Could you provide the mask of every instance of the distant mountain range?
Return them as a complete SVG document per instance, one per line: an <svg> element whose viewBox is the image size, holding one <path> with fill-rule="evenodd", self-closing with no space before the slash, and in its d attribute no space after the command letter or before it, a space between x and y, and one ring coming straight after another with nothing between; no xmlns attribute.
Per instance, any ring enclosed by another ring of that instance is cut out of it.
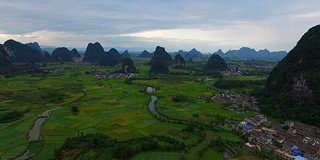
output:
<svg viewBox="0 0 320 160"><path fill-rule="evenodd" d="M247 47L243 47L238 50L230 50L224 53L221 49L220 49L212 54L218 54L220 57L225 58L244 59L276 59L280 60L286 56L288 52L284 51L280 51L270 52L270 51L266 49L257 51L255 49ZM179 54L185 58L197 58L195 57L203 58L207 58L208 56L208 54L203 54L199 51L194 48L192 50L188 51L179 50L178 52L174 52L170 54L173 56Z"/></svg>
<svg viewBox="0 0 320 160"><path fill-rule="evenodd" d="M228 58L247 59L277 59L281 60L283 58L287 55L287 53L286 51L282 51L270 52L270 51L266 49L257 51L254 49L247 47L243 47L238 50L230 50L225 53L220 49L216 52L213 54L217 54L219 55L223 58Z"/></svg>
<svg viewBox="0 0 320 160"><path fill-rule="evenodd" d="M89 43L87 47L84 50L83 48L73 49L76 52L71 52L68 48L64 47L65 48L51 46L47 46L43 48L36 42L24 44L13 40L8 40L1 46L3 53L1 52L2 58L4 55L13 62L18 62L22 63L30 61L36 62L49 61L70 61L70 58L73 62L75 57L77 61L82 59L78 56L81 55L84 61L91 62L98 62L106 54L105 50L106 48L102 47L100 43L97 42L93 44ZM225 53L220 49L213 54L216 54L223 58L250 59L276 59L280 60L287 55L286 51L271 52L266 49L257 51L254 49L246 47L243 47L238 50L230 50ZM202 58L207 58L212 54L203 54L199 51L194 48L189 51L178 50L178 52L168 53L169 56L174 57L179 54L185 59ZM153 53L150 53L145 50L142 52L138 52L125 50L122 53L122 57L129 57L133 55L136 55L140 57L149 58L153 57ZM118 59L118 55L114 54L119 64ZM114 47L109 50L116 49ZM53 54L54 50L57 53ZM55 49L59 48L59 50Z"/></svg>
<svg viewBox="0 0 320 160"><path fill-rule="evenodd" d="M131 55L133 54L137 54L137 55L141 53L141 51L146 50L143 48L139 48L129 47L127 48L123 47L104 47L105 52L106 51L111 49L114 48L120 52L122 53L126 51L127 50ZM42 50L46 51L50 53L52 53L55 49L59 47L60 46L55 46L41 45ZM83 56L85 52L86 48L77 47L76 49L77 49L79 53ZM72 47L66 47L69 48L74 48Z"/></svg>
<svg viewBox="0 0 320 160"><path fill-rule="evenodd" d="M170 55L174 56L178 54L179 54L183 57L186 58L190 58L203 57L204 55L199 51L194 48L192 50L188 51L179 50L178 52L174 52Z"/></svg>

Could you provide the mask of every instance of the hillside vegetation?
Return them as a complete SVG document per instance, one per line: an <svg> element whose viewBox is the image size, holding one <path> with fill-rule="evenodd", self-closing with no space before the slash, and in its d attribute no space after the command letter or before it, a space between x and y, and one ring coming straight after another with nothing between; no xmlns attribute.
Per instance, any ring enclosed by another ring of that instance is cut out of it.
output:
<svg viewBox="0 0 320 160"><path fill-rule="evenodd" d="M310 124L320 126L320 74L320 25L319 25L312 28L301 37L297 44L279 64L273 69L268 78L266 84L266 89L263 96L260 97L261 106L263 111L272 115L276 118L298 120Z"/></svg>

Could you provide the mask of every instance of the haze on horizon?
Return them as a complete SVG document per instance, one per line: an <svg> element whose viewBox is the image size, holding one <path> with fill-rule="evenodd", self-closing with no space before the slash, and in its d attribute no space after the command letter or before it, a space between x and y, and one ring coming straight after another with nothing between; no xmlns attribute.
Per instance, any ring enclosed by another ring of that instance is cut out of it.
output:
<svg viewBox="0 0 320 160"><path fill-rule="evenodd" d="M164 46L168 51L189 50L196 48L202 52L213 52L219 49L226 51L230 49L238 49L243 46L253 47L258 50L266 48L273 51L282 50L290 51L296 44L299 38L310 28L319 24L320 12L318 8L320 1L310 0L261 1L251 0L231 0L227 1L217 0L204 0L200 1L186 0L137 0L133 1L119 0L93 0L89 1L81 0L50 0L46 1L36 0L25 1L21 0L13 0L7 1L1 0L0 5L1 24L0 31L0 44L9 39L13 39L24 43L37 42L41 45L62 46L70 47L85 48L89 42L100 42L103 47L141 48L153 51L156 45Z"/></svg>

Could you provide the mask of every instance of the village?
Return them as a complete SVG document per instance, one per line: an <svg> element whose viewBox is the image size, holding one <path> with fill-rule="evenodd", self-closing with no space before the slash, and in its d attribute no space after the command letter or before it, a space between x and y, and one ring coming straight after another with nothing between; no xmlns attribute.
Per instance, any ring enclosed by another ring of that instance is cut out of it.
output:
<svg viewBox="0 0 320 160"><path fill-rule="evenodd" d="M230 70L226 70L226 71L219 72L224 76L240 76L244 74L242 71L238 70L234 71Z"/></svg>
<svg viewBox="0 0 320 160"><path fill-rule="evenodd" d="M125 77L126 78L133 78L138 77L138 74L136 73L112 73L106 72L103 72L95 74L95 76L94 77L98 79L109 78L119 78L117 79Z"/></svg>
<svg viewBox="0 0 320 160"><path fill-rule="evenodd" d="M283 124L276 122L269 122L266 116L262 114L258 114L254 117L247 117L237 125L236 130L247 137L247 143L245 143L245 147L250 150L265 150L270 155L275 155L281 159L288 160L320 160L320 129L317 127L304 124L300 122L287 121ZM211 97L211 99L216 102L222 104L229 109L240 114L246 109L254 111L259 113L259 107L257 104L257 100L254 96L237 94L238 93L224 92Z"/></svg>
<svg viewBox="0 0 320 160"><path fill-rule="evenodd" d="M320 160L320 129L314 126L310 126L299 122L287 121L283 124L276 123L272 123L267 120L267 117L261 114L259 114L254 117L246 117L242 122L241 121L235 129L243 134L248 136L248 141L245 145L245 147L251 150L260 150L264 149L271 155L277 155L279 158L287 160Z"/></svg>
<svg viewBox="0 0 320 160"><path fill-rule="evenodd" d="M257 104L257 100L254 96L242 94L232 93L227 91L216 95L211 98L214 101L218 103L222 104L230 110L238 113L242 113L246 111L247 110L255 111L257 112L259 111L259 107Z"/></svg>

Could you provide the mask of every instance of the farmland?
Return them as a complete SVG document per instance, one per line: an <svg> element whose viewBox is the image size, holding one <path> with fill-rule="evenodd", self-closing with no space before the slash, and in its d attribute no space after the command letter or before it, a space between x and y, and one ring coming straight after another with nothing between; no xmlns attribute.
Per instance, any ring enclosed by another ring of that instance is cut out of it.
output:
<svg viewBox="0 0 320 160"><path fill-rule="evenodd" d="M94 67L90 65L75 63L49 63L41 69L62 69L54 73L20 74L13 77L0 80L0 115L12 110L27 111L22 118L8 123L0 123L0 159L11 159L24 154L28 148L32 152L31 159L44 159L53 158L56 150L62 146L69 137L78 137L93 134L103 134L120 143L127 143L131 140L151 136L166 136L182 142L188 146L186 150L141 152L133 157L133 159L177 159L190 155L191 157L207 159L213 155L223 159L219 151L211 145L203 142L215 141L215 137L222 139L224 143L234 143L236 148L241 148L241 137L234 132L230 126L233 121L239 121L248 116L256 114L252 112L240 114L224 109L221 104L213 102L206 102L200 97L207 96L213 96L222 90L214 88L212 84L221 78L210 75L202 76L195 76L191 74L182 75L166 74L156 74L154 78L149 78L149 66L143 65L145 60L135 59L139 77L130 84L126 83L125 78L112 78L98 79L94 77L94 73L105 72L111 72L119 69L119 67ZM28 133L37 117L41 112L58 107L62 107L53 111L45 122L41 129L40 141L28 142ZM149 113L147 106L152 95L159 97L156 103L158 113L170 119L180 120L186 123L173 123L169 121L158 119ZM238 77L223 77L228 80L264 80L266 76L240 76ZM172 96L183 95L189 99L183 102L172 102ZM148 93L144 92L146 86L156 87L156 92ZM191 73L188 69L179 70L170 68L170 72L176 72ZM75 105L80 111L74 115L70 109ZM190 131L186 130L188 123L196 124ZM211 81L204 81L208 76ZM215 125L209 125L216 121ZM229 125L224 122L228 121Z"/></svg>

